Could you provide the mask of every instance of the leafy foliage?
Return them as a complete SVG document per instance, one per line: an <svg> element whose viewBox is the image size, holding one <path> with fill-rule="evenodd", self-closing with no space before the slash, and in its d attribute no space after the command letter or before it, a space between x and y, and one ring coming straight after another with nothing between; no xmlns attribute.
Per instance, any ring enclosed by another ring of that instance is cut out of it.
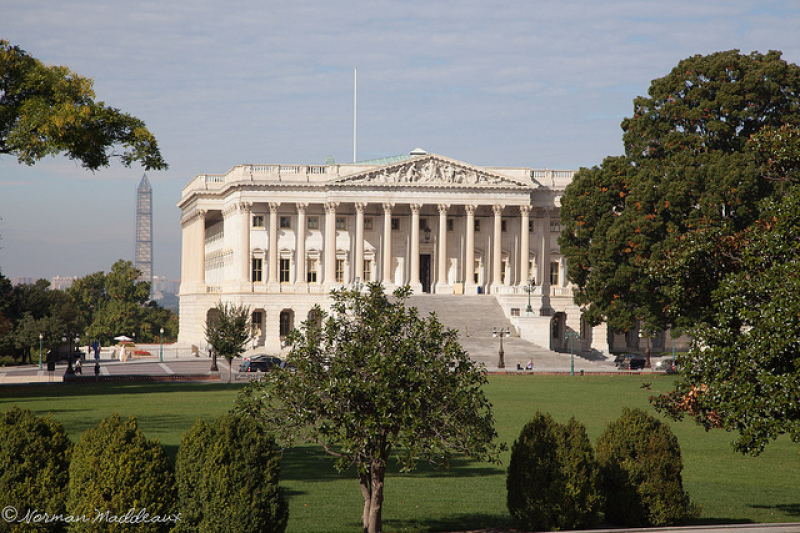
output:
<svg viewBox="0 0 800 533"><path fill-rule="evenodd" d="M617 330L626 330L638 319L644 321L646 330L662 329L670 325L686 326L713 320L712 293L727 266L724 258L708 257L706 261L691 264L692 272L684 279L678 296L661 273L671 265L671 252L680 247L684 235L710 228L720 236L734 236L758 219L758 202L782 190L779 181L761 179L765 163L746 143L763 129L800 124L800 68L781 59L779 52L741 54L734 50L684 59L667 76L653 81L647 95L634 99L634 115L622 122L625 157L606 159L601 167L580 170L562 198L561 220L564 227L559 243L569 265L568 278L578 286L578 303L587 307L587 317L592 325L604 320ZM770 146L766 137L761 145Z"/></svg>
<svg viewBox="0 0 800 533"><path fill-rule="evenodd" d="M655 400L656 406L678 418L686 412L708 428L721 428L738 431L739 435L735 445L740 452L759 454L768 443L782 433L789 433L795 442L800 442L800 344L800 275L797 265L800 260L800 185L794 185L781 199L766 199L760 221L730 240L716 239L687 244L687 257L696 257L695 249L700 249L704 242L723 243L707 252L725 253L735 266L720 281L713 294L714 321L694 330L695 342L690 353L682 362L684 372L674 391Z"/></svg>
<svg viewBox="0 0 800 533"><path fill-rule="evenodd" d="M390 454L393 450L403 470L411 470L420 459L446 467L453 454L465 454L476 459L496 459L497 451L491 407L482 390L486 380L485 371L474 364L458 343L456 331L446 330L434 315L422 319L415 308L406 308L404 303L410 291L407 287L396 290L393 298L386 295L380 284L372 283L362 292L344 289L332 292L333 303L330 314L318 307L313 318L289 335L288 342L293 346L286 362L298 371L272 371L265 382L253 384L239 397L239 406L274 430L280 442L286 445L299 441L318 443L337 460L338 468L356 466L365 503L362 518L365 531L376 532L382 529L381 514L385 473Z"/></svg>
<svg viewBox="0 0 800 533"><path fill-rule="evenodd" d="M522 430L518 440L513 444L507 479L508 503L509 511L522 528L529 530L553 530L590 528L596 525L603 500L599 490L598 465L584 426L572 418L566 426L556 422L548 415L537 411L533 418Z"/></svg>
<svg viewBox="0 0 800 533"><path fill-rule="evenodd" d="M251 339L251 323L249 307L245 306L219 302L213 309L205 326L206 340L213 348L215 355L219 355L225 358L229 365L229 382L231 378L231 361L245 351L247 342Z"/></svg>
<svg viewBox="0 0 800 533"><path fill-rule="evenodd" d="M284 531L287 525L288 507L279 485L280 457L273 439L259 427L253 418L228 413L211 423L199 421L182 439L176 462L176 477L179 507L182 513L182 520L177 531L256 533L271 533Z"/></svg>
<svg viewBox="0 0 800 533"><path fill-rule="evenodd" d="M624 408L622 416L616 421L609 424L597 441L596 450L600 467L603 490L606 496L605 519L611 523L633 527L663 526L680 524L699 514L699 510L690 503L689 496L683 489L681 472L683 467L678 441L668 426L641 410Z"/></svg>
<svg viewBox="0 0 800 533"><path fill-rule="evenodd" d="M74 517L85 516L91 519L85 522L77 522L72 525L73 531L99 532L129 530L129 525L106 520L93 520L99 515L107 512L111 515L122 516L132 508L137 512L143 509L152 516L170 517L174 514L175 490L173 472L162 445L157 440L146 440L133 416L125 422L115 414L86 431L75 448L70 465L69 493L67 512ZM168 531L169 521L136 524L137 531Z"/></svg>
<svg viewBox="0 0 800 533"><path fill-rule="evenodd" d="M69 464L72 446L61 423L54 421L49 417L37 417L32 411L15 406L0 416L0 507L14 506L19 514L17 519L22 519L28 510L57 515L65 512L67 498ZM64 525L58 521L47 524L17 523L2 521L0 525L0 531L60 531Z"/></svg>
<svg viewBox="0 0 800 533"><path fill-rule="evenodd" d="M94 100L93 82L62 66L47 66L18 47L10 45L8 41L0 40L0 154L12 154L17 156L19 162L31 165L48 155L63 153L73 160L78 160L84 168L94 170L108 166L111 157L118 157L126 167L138 160L147 169L168 169L161 155L155 138L147 129L141 120ZM114 146L124 146L124 151L118 154L113 151Z"/></svg>

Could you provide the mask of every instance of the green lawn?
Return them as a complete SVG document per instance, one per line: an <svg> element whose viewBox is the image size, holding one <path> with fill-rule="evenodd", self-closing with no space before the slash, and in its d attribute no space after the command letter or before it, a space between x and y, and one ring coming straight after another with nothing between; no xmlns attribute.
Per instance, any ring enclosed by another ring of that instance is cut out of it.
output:
<svg viewBox="0 0 800 533"><path fill-rule="evenodd" d="M684 483L693 500L703 507L702 522L763 522L800 521L800 447L783 438L769 446L764 454L758 458L738 456L729 445L733 435L719 431L707 433L692 422L670 423L680 442L684 459ZM159 439L174 458L182 434L199 418L211 418L231 408L239 385L183 384L88 384L0 389L0 411L16 404L61 420L75 441L85 429L114 412L137 416L145 435ZM415 473L402 475L392 471L387 479L384 518L386 531L444 531L511 526L505 505L505 467L459 461L450 472L433 471L423 465ZM574 416L586 425L591 439L595 440L607 423L619 417L622 406L647 408L650 392L640 387L645 380L652 383L653 391L667 391L672 379L661 377L492 376L486 392L494 406L498 432L502 440L510 445L535 411L549 412L560 422ZM362 501L354 472L339 474L317 448L305 447L286 451L283 463L283 483L290 498L289 532L358 531Z"/></svg>

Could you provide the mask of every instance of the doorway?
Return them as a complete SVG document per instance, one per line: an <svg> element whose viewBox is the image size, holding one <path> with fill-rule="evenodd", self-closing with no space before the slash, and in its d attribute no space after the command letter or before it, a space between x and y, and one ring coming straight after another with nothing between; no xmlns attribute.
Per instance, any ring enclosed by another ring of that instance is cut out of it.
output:
<svg viewBox="0 0 800 533"><path fill-rule="evenodd" d="M431 254L420 254L420 282L422 286L422 293L431 293Z"/></svg>

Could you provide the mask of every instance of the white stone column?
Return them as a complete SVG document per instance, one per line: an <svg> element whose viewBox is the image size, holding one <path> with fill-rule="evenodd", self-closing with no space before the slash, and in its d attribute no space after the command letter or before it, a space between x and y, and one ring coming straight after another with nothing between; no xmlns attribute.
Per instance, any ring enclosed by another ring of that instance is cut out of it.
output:
<svg viewBox="0 0 800 533"><path fill-rule="evenodd" d="M306 221L306 213L307 203L297 203L297 220L295 252L295 271L296 273L295 284L305 287L307 282L306 277L305 237Z"/></svg>
<svg viewBox="0 0 800 533"><path fill-rule="evenodd" d="M269 235L269 271L268 284L271 286L276 286L279 284L278 243L278 213L279 203L273 202L269 204L270 210Z"/></svg>
<svg viewBox="0 0 800 533"><path fill-rule="evenodd" d="M325 207L324 266L324 286L326 291L335 284L336 237L336 227L335 223L337 202L326 202Z"/></svg>
<svg viewBox="0 0 800 533"><path fill-rule="evenodd" d="M504 206L500 205L494 205L492 209L494 214L494 227L492 245L492 292L494 293L502 283L501 279L502 259L501 253L502 251L502 214Z"/></svg>
<svg viewBox="0 0 800 533"><path fill-rule="evenodd" d="M251 265L250 242L250 231L251 223L250 218L252 203L243 202L239 204L240 214L241 235L240 268L240 282L244 285L249 285L251 280ZM253 290L251 285L249 290Z"/></svg>
<svg viewBox="0 0 800 533"><path fill-rule="evenodd" d="M520 230L520 265L519 286L525 286L530 276L529 268L530 260L529 225L529 215L531 210L531 206L520 206L521 221Z"/></svg>
<svg viewBox="0 0 800 533"><path fill-rule="evenodd" d="M410 277L409 284L414 293L419 294L422 290L422 286L420 282L419 259L420 221L419 212L420 214L421 204L410 204L412 214L410 234L411 243L410 250Z"/></svg>
<svg viewBox="0 0 800 533"><path fill-rule="evenodd" d="M448 264L447 249L447 212L450 205L444 204L438 204L439 218L438 255L438 270L435 288L435 293L448 293L452 294L452 289L448 286L447 273Z"/></svg>
<svg viewBox="0 0 800 533"><path fill-rule="evenodd" d="M549 209L544 208L539 211L537 238L538 242L538 251L537 256L539 267L539 284L542 288L542 299L540 311L540 316L551 316L552 312L550 304L550 250L551 246L550 237L550 214Z"/></svg>
<svg viewBox="0 0 800 533"><path fill-rule="evenodd" d="M393 204L389 203L383 203L384 217L383 240L382 273L382 283L388 291L390 285L394 285L394 281L392 273L392 231L391 224Z"/></svg>
<svg viewBox="0 0 800 533"><path fill-rule="evenodd" d="M357 202L355 205L356 212L355 251L355 276L363 283L365 282L364 275L364 210L367 204Z"/></svg>
<svg viewBox="0 0 800 533"><path fill-rule="evenodd" d="M475 294L476 290L476 284L474 280L475 268L475 231L474 214L476 210L476 205L465 205L466 217L466 240L464 266L465 276L464 282L465 290L465 294Z"/></svg>

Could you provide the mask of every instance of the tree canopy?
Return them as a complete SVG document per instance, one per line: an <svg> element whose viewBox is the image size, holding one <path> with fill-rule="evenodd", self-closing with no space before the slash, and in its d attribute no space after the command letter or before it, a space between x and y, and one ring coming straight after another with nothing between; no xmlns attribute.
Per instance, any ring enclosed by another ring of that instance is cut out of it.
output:
<svg viewBox="0 0 800 533"><path fill-rule="evenodd" d="M372 283L362 292L352 289L333 291L331 312L316 308L312 317L286 339L292 347L287 359L288 367L296 366L296 372L286 370L270 372L265 382L252 384L239 398L239 406L269 426L285 446L298 441L318 443L337 460L338 468L356 467L364 501L362 520L365 532L374 533L382 530L382 511L385 473L392 452L403 470L411 470L420 459L447 467L452 454L464 454L476 459L496 459L498 448L493 442L496 436L490 405L481 389L486 381L485 371L472 362L458 343L456 332L447 329L432 315L422 319L415 308L405 308L405 301L410 292L407 287L396 290L393 297L386 295L380 283Z"/></svg>
<svg viewBox="0 0 800 533"><path fill-rule="evenodd" d="M8 41L0 40L0 154L15 155L20 163L31 165L48 155L64 154L71 159L79 161L84 168L94 170L109 166L111 157L117 157L127 167L138 160L145 169L165 170L169 167L162 157L155 138L141 120L95 100L92 80L77 74L64 66L47 66L17 46L12 46ZM115 152L116 147L122 147L122 152Z"/></svg>
<svg viewBox="0 0 800 533"><path fill-rule="evenodd" d="M236 305L220 302L213 308L208 321L205 327L206 339L208 343L213 349L215 358L218 354L225 358L229 365L228 380L231 380L231 363L233 358L237 357L245 351L247 342L252 338L250 311L249 307L242 305ZM216 358L214 364L216 365Z"/></svg>
<svg viewBox="0 0 800 533"><path fill-rule="evenodd" d="M674 324L685 326L714 319L711 294L728 266L723 257L692 265L693 275L680 298L672 298L659 271L669 266L670 252L680 245L683 235L712 227L718 234L731 236L753 224L758 217L758 202L782 189L782 183L762 178L765 170L756 151L748 148L748 139L765 129L800 124L800 68L781 59L780 52L742 54L734 50L684 59L666 76L653 81L647 95L634 99L634 115L622 122L625 156L606 159L599 167L580 170L562 198L561 218L564 229L559 242L569 265L568 277L576 286L576 301L586 309L586 317L593 325L605 320L620 332L631 328L637 320L643 321L645 329L658 330Z"/></svg>

